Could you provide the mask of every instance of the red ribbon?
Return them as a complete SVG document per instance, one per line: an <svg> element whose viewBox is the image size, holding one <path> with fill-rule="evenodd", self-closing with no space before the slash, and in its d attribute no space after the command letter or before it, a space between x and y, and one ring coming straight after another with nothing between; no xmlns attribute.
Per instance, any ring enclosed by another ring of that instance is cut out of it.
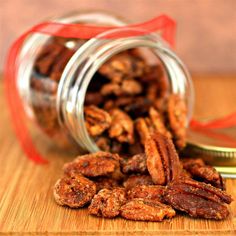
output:
<svg viewBox="0 0 236 236"><path fill-rule="evenodd" d="M171 18L165 15L162 15L141 24L130 25L119 27L104 27L80 24L68 24L53 22L45 22L33 27L21 36L15 41L10 49L5 65L4 76L5 93L14 130L18 140L23 150L28 158L36 163L41 163L39 164L47 163L47 161L40 153L35 146L29 131L26 120L27 119L17 86L17 73L20 63L18 60L18 55L25 40L31 33L40 33L55 36L66 38L73 38L88 39L96 37L100 34L109 30L114 30L109 36L103 36L103 37L115 38L126 37L151 33L157 31L161 31L163 37L170 45L174 46L175 22ZM117 30L116 32L115 29L121 29Z"/></svg>

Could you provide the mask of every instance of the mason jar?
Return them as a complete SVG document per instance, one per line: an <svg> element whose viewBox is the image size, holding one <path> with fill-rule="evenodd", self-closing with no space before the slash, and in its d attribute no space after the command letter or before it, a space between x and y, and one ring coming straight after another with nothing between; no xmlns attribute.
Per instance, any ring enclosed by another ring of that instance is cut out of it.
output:
<svg viewBox="0 0 236 236"><path fill-rule="evenodd" d="M135 34L131 37L124 37L118 38L108 37L117 32L121 32L126 30L121 28L108 30L93 38L87 40L74 38L68 39L37 33L32 34L26 39L19 55L20 65L17 76L17 83L20 95L22 99L26 113L45 134L54 142L60 146L64 147L68 147L72 144L87 152L95 152L100 149L96 143L96 139L89 134L86 125L84 111L86 96L92 80L96 86L96 80L102 80L98 72L100 68L116 55L121 54L126 51L133 53L138 49L138 54L150 59L150 64L156 60L162 68L164 76L168 84L168 92L166 96L173 94L177 94L183 98L187 108L187 117L185 126L187 127L192 114L194 95L193 87L190 76L184 64L174 52L168 44L162 38L160 33L140 34ZM125 26L127 22L113 14L95 11L75 13L62 17L50 20L54 22L65 23L75 23L105 26ZM94 102L97 103L96 99L94 96Z"/></svg>

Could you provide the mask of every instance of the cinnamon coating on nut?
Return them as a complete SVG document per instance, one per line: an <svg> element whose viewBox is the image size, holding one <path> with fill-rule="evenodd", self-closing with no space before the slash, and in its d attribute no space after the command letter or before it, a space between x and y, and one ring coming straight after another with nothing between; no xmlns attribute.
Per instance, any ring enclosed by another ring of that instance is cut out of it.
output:
<svg viewBox="0 0 236 236"><path fill-rule="evenodd" d="M151 176L147 175L133 175L129 176L123 183L123 185L126 189L130 189L136 186L141 185L152 185L154 184L152 180Z"/></svg>
<svg viewBox="0 0 236 236"><path fill-rule="evenodd" d="M132 220L147 221L163 221L164 218L171 218L175 216L175 211L171 207L157 201L148 199L136 198L138 199L133 199L128 201L126 204L121 207L121 216L126 219Z"/></svg>
<svg viewBox="0 0 236 236"><path fill-rule="evenodd" d="M63 169L65 174L70 175L74 173L78 173L83 175L87 177L90 177L105 176L113 174L116 170L117 168L119 171L120 167L119 160L120 158L118 154L113 154L106 152L98 152L96 153L88 154L80 156L79 156L73 161L64 165Z"/></svg>
<svg viewBox="0 0 236 236"><path fill-rule="evenodd" d="M131 173L146 173L147 171L146 158L146 154L144 153L140 153L135 155L130 158L126 159L121 159L121 168L122 172L126 174Z"/></svg>
<svg viewBox="0 0 236 236"><path fill-rule="evenodd" d="M96 192L96 186L93 182L86 178L81 175L73 175L71 176L66 176L62 178L57 181L54 187L54 196L55 200L59 205L63 205L68 206L72 208L77 208L82 207L91 201Z"/></svg>
<svg viewBox="0 0 236 236"><path fill-rule="evenodd" d="M182 160L183 166L183 168L187 170L191 175L194 179L208 183L209 183L214 186L223 190L225 190L225 185L221 175L217 171L214 167L207 165L206 165L202 159L198 158L199 159L186 159Z"/></svg>
<svg viewBox="0 0 236 236"><path fill-rule="evenodd" d="M156 200L164 203L164 199L165 189L167 189L163 186L157 185L138 185L130 189L127 193L127 198L130 199L139 198Z"/></svg>
<svg viewBox="0 0 236 236"><path fill-rule="evenodd" d="M126 193L124 189L122 188L115 188L111 190L105 189L100 190L94 197L89 207L88 208L89 214L98 216L102 216L106 218L113 218L118 215L119 215L121 206L126 202Z"/></svg>

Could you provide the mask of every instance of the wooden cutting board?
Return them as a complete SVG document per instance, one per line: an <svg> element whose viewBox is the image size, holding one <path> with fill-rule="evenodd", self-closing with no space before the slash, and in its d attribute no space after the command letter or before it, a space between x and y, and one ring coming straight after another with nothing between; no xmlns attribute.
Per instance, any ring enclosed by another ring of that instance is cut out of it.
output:
<svg viewBox="0 0 236 236"><path fill-rule="evenodd" d="M41 148L46 154L49 164L43 165L36 165L25 157L20 148L15 138L10 125L9 118L3 98L1 85L1 91L0 103L1 110L0 135L0 234L7 235L116 235L216 235L236 235L236 202L233 202L230 207L231 214L225 221L216 221L193 219L186 216L178 216L171 220L166 220L160 223L127 221L120 218L110 220L89 216L86 209L73 210L56 205L52 196L52 187L61 174L61 169L64 163L73 159L65 153L60 153L53 149L52 146L39 144ZM200 77L195 81L198 98L196 106L197 110L196 116L211 116L225 114L234 109L236 78L230 77L218 78L210 77ZM236 180L228 179L226 182L228 192L236 199ZM207 103L203 101L204 95L208 100L209 104L215 101L215 106L205 107ZM211 85L212 86L207 93L203 91ZM40 144L42 140L37 140ZM229 100L225 99L226 95ZM220 112L218 107L220 104Z"/></svg>

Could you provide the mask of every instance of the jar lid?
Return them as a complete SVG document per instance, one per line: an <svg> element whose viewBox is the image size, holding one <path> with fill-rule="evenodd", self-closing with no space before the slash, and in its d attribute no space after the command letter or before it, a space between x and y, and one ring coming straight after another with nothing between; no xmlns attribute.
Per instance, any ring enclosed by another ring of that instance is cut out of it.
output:
<svg viewBox="0 0 236 236"><path fill-rule="evenodd" d="M229 127L231 128L217 129L217 130L202 128L189 128L187 132L187 145L184 151L184 155L199 156L205 161L210 164L215 166L218 171L222 173L226 177L236 177L236 127Z"/></svg>

